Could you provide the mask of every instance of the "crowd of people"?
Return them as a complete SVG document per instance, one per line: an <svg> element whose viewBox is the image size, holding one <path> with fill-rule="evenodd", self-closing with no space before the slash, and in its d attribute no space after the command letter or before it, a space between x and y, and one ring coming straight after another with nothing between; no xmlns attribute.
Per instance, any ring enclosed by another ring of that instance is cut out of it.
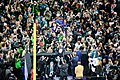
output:
<svg viewBox="0 0 120 80"><path fill-rule="evenodd" d="M90 77L100 77L96 79L102 80L104 77L104 80L106 79L111 80L118 80L120 68L119 69L120 59L120 49L119 45L120 21L120 15L118 11L119 10L117 6L117 0L36 0L34 1L35 5L35 22L37 26L37 54L45 53L49 54L56 53L60 58L62 57L63 59L60 64L62 65L62 61L66 60L68 65L68 68L72 66L73 68L71 69L73 73L72 76L76 77L75 76L75 67L77 66L76 62L81 61L82 56L82 51L86 51L88 56L87 60L88 62L88 69L90 68L88 71ZM41 65L42 64L39 70L38 68L38 76L42 75L45 78L51 77L50 75L45 72L46 68L43 67L43 65L48 66L51 70L50 65L51 65L55 68L54 75L57 75L56 70L59 71L59 70L62 71L61 68L60 69L56 69L57 67L59 68L59 67L56 62L48 58L48 57L44 58L46 56L42 56L43 58L40 58L40 62L36 64ZM68 54L67 58L64 56L65 52L72 52L73 57L68 57L69 56ZM90 67L91 65L93 67L91 68ZM76 53L75 57L74 53Z"/></svg>
<svg viewBox="0 0 120 80"><path fill-rule="evenodd" d="M32 4L29 2L22 1L18 0L0 0L0 80L23 80L24 78L24 65L25 57L27 56L26 62L27 60L28 69L29 75L32 65L31 61L30 56L29 54L33 54L33 41L34 43L33 36L33 25L34 21L33 19Z"/></svg>
<svg viewBox="0 0 120 80"><path fill-rule="evenodd" d="M31 64L30 54L33 54L33 42L36 41L37 55L44 53L48 53L47 57L44 55L38 58L37 63L37 77L41 80L53 80L54 76L58 76L62 80L66 79L70 75L75 79L79 79L96 80L96 79L100 80L104 79L113 80L117 80L120 76L120 48L119 44L120 28L120 14L117 0L0 0L0 76L0 80L24 80L24 64L26 60L28 67L28 75L30 79L30 76L32 67ZM37 37L35 41L33 38L33 25L34 21L36 23L37 31L36 29ZM83 65L83 71L82 75L77 74L76 69ZM81 59L84 57L83 52L86 52L87 56L85 59ZM69 54L64 54L67 52L72 52ZM53 53L57 54L52 56Z"/></svg>

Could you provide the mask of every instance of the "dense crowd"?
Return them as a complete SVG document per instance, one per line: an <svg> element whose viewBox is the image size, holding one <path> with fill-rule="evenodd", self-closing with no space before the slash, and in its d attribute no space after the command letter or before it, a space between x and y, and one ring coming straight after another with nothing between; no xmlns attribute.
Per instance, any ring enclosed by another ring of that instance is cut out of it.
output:
<svg viewBox="0 0 120 80"><path fill-rule="evenodd" d="M120 76L120 49L119 45L120 27L120 14L119 10L117 6L117 0L0 0L0 76L0 80L5 80L9 78L12 78L7 80L23 80L24 76L24 61L27 61L28 69L28 73L30 77L31 65L30 54L33 54L33 41L34 43L33 34L33 23L35 22L37 26L37 41L36 39L37 45L37 55L44 53L51 54L47 57L43 56L38 59L37 64L37 77L41 80L47 79L46 80L53 79L54 76L58 76L61 80L66 79L67 76L71 75L74 79L79 78L77 76L76 70L78 66L82 65L84 66L83 70L87 70L79 77L81 78L90 80L90 79L94 80L98 79L100 80L104 79L113 80L117 80ZM83 59L83 51L87 53L88 58ZM57 56L51 56L52 53L57 53ZM65 55L66 52L72 52L72 54ZM91 76L90 78L86 76ZM87 63L87 65L83 64Z"/></svg>
<svg viewBox="0 0 120 80"><path fill-rule="evenodd" d="M33 19L32 4L29 2L22 1L16 0L0 0L0 80L23 80L24 78L24 63L25 59L26 59L28 67L28 71L30 75L31 65L32 64L31 62L30 55L28 54L33 54L33 25L34 21ZM27 55L27 59L25 58Z"/></svg>
<svg viewBox="0 0 120 80"><path fill-rule="evenodd" d="M75 57L68 57L69 59L67 64L69 64L68 67L73 66L72 70L74 70L77 65L75 62L76 60L81 61L81 57L82 51L86 51L88 55L88 59L85 59L89 62L88 65L88 69L90 64L92 67L90 71L89 72L90 76L95 76L97 77L102 76L107 79L110 80L118 80L120 68L119 69L120 59L120 49L119 45L120 21L120 15L118 11L117 4L116 0L36 0L35 2L34 0L35 6L35 22L37 25L37 54L40 54L44 52L48 54L57 53L60 58L62 57L64 62L66 59L63 54L66 52L72 52L73 54L76 53ZM43 55L43 59L41 58L40 57L40 61L43 65L48 64L45 66L50 66L50 62L52 65L54 64L54 68L57 64L56 62L56 65L54 60L53 64L51 63L52 61L50 57L50 61L47 57L45 59ZM46 77L45 70L41 64L41 71L43 71L44 75L45 79ZM75 71L73 71L74 74L71 76L74 76L75 78ZM71 60L71 59L73 58L73 64ZM48 73L47 78L48 80L49 75ZM41 74L42 75L43 75L40 71L39 69L38 69ZM53 70L53 72L57 72L55 71ZM39 72L38 75L40 75ZM40 64L39 62L38 65Z"/></svg>

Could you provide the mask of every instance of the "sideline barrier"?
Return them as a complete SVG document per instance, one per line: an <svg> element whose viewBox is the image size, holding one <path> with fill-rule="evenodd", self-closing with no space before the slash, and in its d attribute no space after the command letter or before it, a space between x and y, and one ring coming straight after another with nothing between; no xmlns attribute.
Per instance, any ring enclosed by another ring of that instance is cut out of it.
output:
<svg viewBox="0 0 120 80"><path fill-rule="evenodd" d="M60 54L56 53L48 53L42 52L35 55L38 56L56 56ZM68 55L72 54L72 52L65 52L64 55ZM82 54L87 54L87 51L82 51ZM33 56L32 53L31 56Z"/></svg>

